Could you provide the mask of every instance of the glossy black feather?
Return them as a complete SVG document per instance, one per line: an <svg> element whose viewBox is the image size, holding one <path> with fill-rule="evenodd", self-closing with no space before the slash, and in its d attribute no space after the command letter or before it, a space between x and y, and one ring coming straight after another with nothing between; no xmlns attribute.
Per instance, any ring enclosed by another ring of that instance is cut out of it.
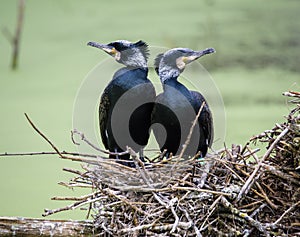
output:
<svg viewBox="0 0 300 237"><path fill-rule="evenodd" d="M200 109L203 102L205 103L200 114L198 121L200 127L203 131L203 138L207 141L200 142L200 143L205 144L209 147L211 147L213 142L214 137L213 118L208 104L202 94L196 91L191 91L192 96L194 103L195 113L196 111L197 114ZM199 146L200 148L200 144L199 143Z"/></svg>
<svg viewBox="0 0 300 237"><path fill-rule="evenodd" d="M121 147L118 141L115 137L112 129L112 114L119 99L126 93L129 95L125 102L129 105L137 102L138 101L154 101L155 95L154 87L147 77L148 69L136 68L132 68L124 67L115 73L112 80L105 89L101 97L99 108L99 121L101 137L104 145L109 150L113 152L123 152L125 149ZM117 130L121 133L123 137L118 139L120 139L127 144L121 144L131 146L136 151L138 151L144 147L147 143L149 138L149 130L151 123L151 114L153 106L153 103L141 105L137 110L135 110L132 114L129 121L129 129L130 133L127 132L128 126L121 120L127 111L127 105L115 111L117 118L121 118L118 123L113 124ZM119 159L129 159L129 155L124 155ZM130 142L130 138L127 136L131 136L135 143ZM110 158L116 158L112 154Z"/></svg>
<svg viewBox="0 0 300 237"><path fill-rule="evenodd" d="M202 109L196 126L193 131L190 142L185 151L184 156L193 156L200 152L200 156L204 157L206 154L213 141L213 121L211 112L205 99L199 92L188 90L184 85L177 81L178 77L182 71L176 67L176 59L182 56L182 54L187 55L193 51L186 49L175 50L167 52L167 58L163 58L166 54L157 56L154 63L156 72L160 73L161 67L165 67L163 76L161 79L163 86L163 92L156 97L155 103L152 114L152 124L160 124L165 128L163 129L158 126L153 126L154 135L159 145L161 151L167 150L167 157L171 153L175 155L180 153L188 136L193 122L203 102L205 102L203 109ZM167 74L165 70L172 70L174 71ZM160 63L164 60L162 64Z"/></svg>
<svg viewBox="0 0 300 237"><path fill-rule="evenodd" d="M155 91L154 87L147 77L148 72L147 61L149 55L148 46L145 42L140 40L135 43L130 42L126 40L119 40L107 44L103 44L95 42L89 42L88 45L97 48L101 49L110 55L119 63L125 66L114 73L113 78L105 88L100 100L99 111L99 123L101 138L105 148L112 152L120 153L126 151L128 145L137 152L141 152L143 147L146 146L149 138L149 130L151 123L151 113L153 109L153 102L155 98ZM115 155L111 154L110 158L124 159L127 160L130 158L130 154L120 155Z"/></svg>

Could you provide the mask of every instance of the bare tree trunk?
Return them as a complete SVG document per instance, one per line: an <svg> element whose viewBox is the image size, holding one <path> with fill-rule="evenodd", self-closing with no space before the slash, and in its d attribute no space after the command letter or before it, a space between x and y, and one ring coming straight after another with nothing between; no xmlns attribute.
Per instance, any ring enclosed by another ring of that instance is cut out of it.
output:
<svg viewBox="0 0 300 237"><path fill-rule="evenodd" d="M13 36L7 28L2 29L2 31L4 35L10 43L13 49L11 66L13 70L17 69L18 65L19 54L20 42L21 34L23 26L24 13L25 5L25 0L19 0L18 9L17 24L15 33Z"/></svg>
<svg viewBox="0 0 300 237"><path fill-rule="evenodd" d="M14 70L16 69L18 65L19 51L20 40L23 23L24 14L25 4L25 0L19 0L18 13L18 17L16 30L15 35L13 39L13 48L12 65L11 64L12 68Z"/></svg>
<svg viewBox="0 0 300 237"><path fill-rule="evenodd" d="M0 236L82 236L95 234L93 232L93 225L92 221L77 221L55 220L50 220L29 218L11 217L0 217Z"/></svg>

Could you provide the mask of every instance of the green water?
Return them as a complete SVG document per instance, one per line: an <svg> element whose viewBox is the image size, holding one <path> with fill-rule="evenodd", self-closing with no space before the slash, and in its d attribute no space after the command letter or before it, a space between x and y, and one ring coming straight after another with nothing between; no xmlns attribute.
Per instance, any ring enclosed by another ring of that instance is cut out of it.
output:
<svg viewBox="0 0 300 237"><path fill-rule="evenodd" d="M133 41L143 39L153 46L170 47L187 47L195 49L210 47L216 48L217 53L200 61L210 73L223 98L226 112L226 144L237 143L244 144L251 136L273 127L274 123L283 121L283 116L288 113L289 107L280 93L290 89L299 90L300 35L299 2L290 0L243 1L231 0L226 1L214 0L199 1L193 0L188 3L181 1L164 2L156 0L152 1L82 1L76 0L46 1L27 0L24 27L22 34L20 64L18 71L10 71L11 46L2 34L0 34L0 152L17 152L50 151L51 147L32 130L24 116L24 112L28 113L36 125L62 150L76 151L76 147L71 143L72 113L76 94L82 82L91 69L102 60L107 59L107 55L87 47L86 43L91 40L108 42L119 39L127 39ZM49 200L54 196L71 196L82 195L85 191L70 190L56 184L61 181L67 181L73 176L62 171L63 167L81 168L77 163L61 160L56 156L48 155L31 157L0 157L0 215L40 217L44 208L57 208L70 203ZM17 0L2 0L0 10L0 27L6 27L12 32L15 26ZM51 218L80 219L85 218L86 211L73 211L55 215ZM104 88L105 84L99 79L99 88Z"/></svg>

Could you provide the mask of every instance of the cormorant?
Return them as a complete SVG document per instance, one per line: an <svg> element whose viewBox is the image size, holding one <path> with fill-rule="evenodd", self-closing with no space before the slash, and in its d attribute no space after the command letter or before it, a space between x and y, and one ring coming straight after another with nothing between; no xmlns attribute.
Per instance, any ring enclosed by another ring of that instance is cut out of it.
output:
<svg viewBox="0 0 300 237"><path fill-rule="evenodd" d="M112 79L105 89L101 97L99 108L99 122L102 141L106 149L112 152L122 152L126 150L126 146L129 146L136 151L140 151L140 157L143 158L142 150L147 144L150 134L151 114L156 93L153 85L147 77L148 73L147 61L148 57L148 45L141 40L135 43L124 40L120 40L107 44L102 44L94 42L89 42L88 45L101 49L113 57L119 63L125 66L115 72ZM130 166L134 166L131 162L127 162L130 158L129 153L121 156L110 155L110 158L114 158L121 159L120 163Z"/></svg>
<svg viewBox="0 0 300 237"><path fill-rule="evenodd" d="M164 129L158 126L153 126L154 135L162 152L166 150L166 155L168 158L171 152L174 155L179 154L188 136L190 129L203 102L205 102L199 117L196 127L194 128L190 142L185 151L184 156L193 156L199 153L201 157L205 157L208 149L211 145L213 140L213 124L212 115L208 105L204 97L198 91L191 91L178 81L178 77L184 70L186 65L203 56L215 52L214 48L210 48L200 51L195 51L185 48L175 48L157 56L155 60L155 69L160 78L163 88L163 92L156 97L155 103L152 114L152 125L158 123L164 127Z"/></svg>

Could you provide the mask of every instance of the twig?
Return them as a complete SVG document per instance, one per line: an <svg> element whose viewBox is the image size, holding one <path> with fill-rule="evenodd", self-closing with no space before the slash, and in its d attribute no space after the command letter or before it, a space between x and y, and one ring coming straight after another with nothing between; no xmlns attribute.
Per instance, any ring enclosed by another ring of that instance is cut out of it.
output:
<svg viewBox="0 0 300 237"><path fill-rule="evenodd" d="M256 209L256 210L249 216L253 218L254 217L262 210L268 205L265 203L263 203L263 204L259 206L260 207Z"/></svg>
<svg viewBox="0 0 300 237"><path fill-rule="evenodd" d="M61 158L64 157L63 155L55 145L40 131L34 124L26 113L25 112L25 116L28 121L35 131L47 141L50 145L56 152Z"/></svg>
<svg viewBox="0 0 300 237"><path fill-rule="evenodd" d="M216 218L212 221L200 229L200 231L203 231L207 229L208 228L212 228L213 224L218 221L219 221L219 218L218 217ZM223 235L218 235L221 236Z"/></svg>
<svg viewBox="0 0 300 237"><path fill-rule="evenodd" d="M51 200L60 201L79 201L86 200L86 198L80 197L63 197L55 196L57 197L52 197Z"/></svg>
<svg viewBox="0 0 300 237"><path fill-rule="evenodd" d="M262 223L259 222L255 220L246 213L240 211L231 204L225 197L221 197L221 201L224 206L230 209L231 212L236 215L246 220L250 225L254 227L258 230L263 233L267 236L270 236L268 232L266 231L265 227L263 227Z"/></svg>
<svg viewBox="0 0 300 237"><path fill-rule="evenodd" d="M175 219L175 221L171 230L170 233L174 233L176 230L178 226L179 222L179 218L173 206L173 204L171 204L170 207L172 213ZM177 197L176 200L178 200ZM169 201L172 202L172 201L173 200Z"/></svg>
<svg viewBox="0 0 300 237"><path fill-rule="evenodd" d="M299 205L300 205L300 201L296 202L298 203L295 203L283 213L280 217L280 218L277 219L272 225L276 226L277 225L281 222L284 217L285 216L289 213L295 208Z"/></svg>
<svg viewBox="0 0 300 237"><path fill-rule="evenodd" d="M46 209L44 210L44 214L41 215L45 217L59 212L70 210L73 210L78 208L84 205L86 205L92 202L95 202L102 199L104 197L98 197L94 199L89 199L73 203L67 206L60 208L49 210L51 209Z"/></svg>
<svg viewBox="0 0 300 237"><path fill-rule="evenodd" d="M216 208L216 206L220 201L222 197L221 194L211 205L208 210L209 211L206 215L206 217L204 221L203 220L202 224L200 228L200 231L202 231L207 228L204 226L208 219L214 212ZM205 217L204 215L202 219Z"/></svg>
<svg viewBox="0 0 300 237"><path fill-rule="evenodd" d="M205 189L201 189L192 187L171 187L171 189L176 190L192 191L195 191L208 193L217 195L230 196L231 196L231 194L217 191L209 190Z"/></svg>
<svg viewBox="0 0 300 237"><path fill-rule="evenodd" d="M123 197L121 197L110 190L108 189L104 191L106 192L110 195L118 199L124 203L125 203L131 207L131 208L140 213L144 215L148 215L148 213L137 207L133 204L127 199Z"/></svg>
<svg viewBox="0 0 300 237"><path fill-rule="evenodd" d="M136 165L138 170L139 171L144 182L146 184L150 187L148 188L153 188L153 186L151 182L150 184L151 178L150 180L146 177L147 175L146 171L143 166L143 169L139 167L137 160L137 154L129 147L127 147L127 150L132 157L135 162ZM155 191L152 192L152 193L155 199L163 206L167 209L169 208L167 204L163 201Z"/></svg>
<svg viewBox="0 0 300 237"><path fill-rule="evenodd" d="M197 227L192 219L189 214L188 211L179 205L178 204L178 208L183 212L184 212L185 215L187 219L191 224L192 222L192 225L194 229L195 233L197 237L202 237L202 235L199 230L198 227Z"/></svg>
<svg viewBox="0 0 300 237"><path fill-rule="evenodd" d="M178 190L178 191L195 192L212 194L217 195L229 196L229 198L233 194L210 190L206 189L202 189L194 187L193 187L173 186L162 188L153 188L145 187L141 185L132 186L124 187L116 186L112 185L111 187L118 190L125 191L133 191L138 192L136 191L143 192L154 192L158 193L163 192L172 192ZM164 204L160 203L165 206L166 206L166 203L163 202Z"/></svg>
<svg viewBox="0 0 300 237"><path fill-rule="evenodd" d="M70 168L63 168L63 171L69 172L80 176L84 176L84 173L80 171Z"/></svg>
<svg viewBox="0 0 300 237"><path fill-rule="evenodd" d="M284 96L292 97L296 97L300 98L300 93L295 91L291 91L282 93Z"/></svg>
<svg viewBox="0 0 300 237"><path fill-rule="evenodd" d="M251 207L256 206L256 205L264 202L264 200L256 200L258 201L251 202L251 203L240 206L238 207L241 209L245 209Z"/></svg>
<svg viewBox="0 0 300 237"><path fill-rule="evenodd" d="M105 232L109 234L111 236L115 235L111 232L111 231L107 229L104 223L104 221L101 225L101 226Z"/></svg>
<svg viewBox="0 0 300 237"><path fill-rule="evenodd" d="M300 181L299 181L291 176L277 169L273 166L266 164L262 164L263 166L266 170L274 175L279 177L289 182L291 182L295 184L296 185L300 185Z"/></svg>
<svg viewBox="0 0 300 237"><path fill-rule="evenodd" d="M125 228L120 230L120 233L126 234L124 233L134 232L146 229L148 229L155 225L156 223L154 222L150 224L140 225L136 227L130 228Z"/></svg>
<svg viewBox="0 0 300 237"><path fill-rule="evenodd" d="M88 199L89 198L94 198L98 196L98 195L102 192L99 191L89 194L78 197L54 197L50 199L53 200L57 200L66 201L70 200L83 201Z"/></svg>
<svg viewBox="0 0 300 237"><path fill-rule="evenodd" d="M52 197L51 200L60 201L80 201L84 200L83 198L79 197L61 197L55 196L57 197Z"/></svg>
<svg viewBox="0 0 300 237"><path fill-rule="evenodd" d="M57 155L57 152L30 152L14 153L10 153L6 152L4 153L0 153L0 157L9 156L33 156L38 155L36 156L43 155ZM63 155L69 155L76 156L87 157L96 158L100 156L90 154L78 153L73 152L61 151L60 153Z"/></svg>
<svg viewBox="0 0 300 237"><path fill-rule="evenodd" d="M155 221L154 223L142 225L137 226L137 227L121 229L120 232L124 234L125 233L133 232L146 229L150 229L156 231L165 231L170 230L173 228L173 224L157 225L155 225ZM185 229L185 230L190 228L191 227L191 223L189 222L179 222L178 225L179 228Z"/></svg>
<svg viewBox="0 0 300 237"><path fill-rule="evenodd" d="M245 183L242 188L235 201L237 203L239 202L244 194L247 194L254 182L258 179L260 175L257 175L257 173L260 169L261 168L264 161L271 153L275 146L280 140L280 139L288 133L289 129L287 126L275 140L268 149L262 158L257 165L255 169Z"/></svg>
<svg viewBox="0 0 300 237"><path fill-rule="evenodd" d="M209 175L210 170L213 165L215 161L213 160L207 160L207 163L206 161L205 166L200 179L194 178L197 184L197 187L201 189L202 188L203 188L207 179L208 173Z"/></svg>
<svg viewBox="0 0 300 237"><path fill-rule="evenodd" d="M71 130L71 138L74 144L76 145L80 145L80 143L77 143L74 138L74 134L76 134L80 136L81 140L88 144L90 146L97 151L107 154L113 155L117 155L121 156L129 153L127 151L123 152L118 152L120 153L115 152L111 152L101 149L92 143L85 137L84 133L81 132L76 129L75 128L72 132Z"/></svg>
<svg viewBox="0 0 300 237"><path fill-rule="evenodd" d="M92 189L93 187L93 185L91 184L87 184L83 185L85 184L72 183L70 182L71 183L62 182L58 182L58 184L68 188L74 189L72 188L87 188Z"/></svg>
<svg viewBox="0 0 300 237"><path fill-rule="evenodd" d="M193 122L188 135L181 151L179 155L178 162L179 162L188 146L190 142L191 138L194 128L196 125L198 121L198 119L202 111L204 106L205 106L205 100L201 105L201 106L196 116L196 117ZM177 165L176 163L175 165Z"/></svg>
<svg viewBox="0 0 300 237"><path fill-rule="evenodd" d="M131 154L132 157L139 172L140 172L141 176L145 183L146 184L151 188L153 188L153 186L151 182L153 182L149 177L142 162L138 159L137 154L129 147L127 147L127 150L129 154ZM179 218L176 213L173 206L178 200L178 198L174 198L167 203L169 204L167 204L161 199L157 193L153 192L152 193L153 195L156 200L167 209L171 209L172 214L174 215L175 221L172 228L170 232L171 233L175 232L179 222ZM141 168L140 166L141 164Z"/></svg>
<svg viewBox="0 0 300 237"><path fill-rule="evenodd" d="M165 155L167 151L167 149L164 149L164 151L160 153L159 157L159 161L163 160L163 158Z"/></svg>
<svg viewBox="0 0 300 237"><path fill-rule="evenodd" d="M127 148L127 153L129 153L133 160L137 169L139 172L145 184L147 184L150 188L154 188L153 187L151 183L152 181L151 179L147 173L147 171L146 171L143 163L138 157L136 153L132 148L128 147Z"/></svg>
<svg viewBox="0 0 300 237"><path fill-rule="evenodd" d="M264 191L260 184L256 181L255 184L259 189L267 203L273 208L275 209L279 209L277 208L279 207L272 202Z"/></svg>

